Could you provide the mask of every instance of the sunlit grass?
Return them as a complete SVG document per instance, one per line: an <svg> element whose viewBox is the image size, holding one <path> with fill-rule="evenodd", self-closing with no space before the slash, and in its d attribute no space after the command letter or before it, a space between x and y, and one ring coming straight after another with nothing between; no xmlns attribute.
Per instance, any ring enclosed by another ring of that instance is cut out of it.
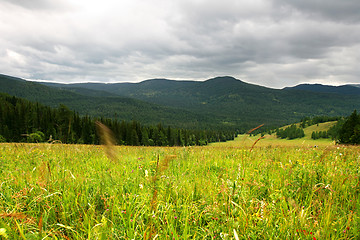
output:
<svg viewBox="0 0 360 240"><path fill-rule="evenodd" d="M327 139L319 139L315 140L311 139L311 133L314 131L323 131L327 129L335 123L333 121L328 123L320 123L319 126L314 125L304 129L305 137L290 140L286 140L277 138L275 132L271 135L266 134L263 139L258 141L255 146L258 147L305 147L324 146L324 147L328 146L335 145L335 141L329 138ZM246 135L240 135L232 141L224 142L211 143L210 146L217 147L251 147L257 139L259 139L260 135L252 136Z"/></svg>
<svg viewBox="0 0 360 240"><path fill-rule="evenodd" d="M142 239L147 238L172 239L234 239L234 229L240 239L358 239L360 235L359 211L360 207L360 148L356 147L321 146L314 148L304 144L275 148L275 143L264 145L268 139L261 139L251 152L249 146L256 138L249 140L240 138L232 144L203 147L158 148L154 147L114 147L118 160L114 161L107 158L105 146L31 144L0 144L0 229L5 229L8 239Z"/></svg>

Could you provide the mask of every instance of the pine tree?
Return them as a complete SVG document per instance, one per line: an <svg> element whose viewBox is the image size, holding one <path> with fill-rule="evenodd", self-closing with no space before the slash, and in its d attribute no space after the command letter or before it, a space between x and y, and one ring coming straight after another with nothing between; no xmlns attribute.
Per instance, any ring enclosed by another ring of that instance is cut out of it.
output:
<svg viewBox="0 0 360 240"><path fill-rule="evenodd" d="M342 127L339 132L339 143L348 144L360 144L360 139L359 135L360 135L359 131L360 127L360 115L357 115L357 113L355 109L354 111L348 118L344 123Z"/></svg>

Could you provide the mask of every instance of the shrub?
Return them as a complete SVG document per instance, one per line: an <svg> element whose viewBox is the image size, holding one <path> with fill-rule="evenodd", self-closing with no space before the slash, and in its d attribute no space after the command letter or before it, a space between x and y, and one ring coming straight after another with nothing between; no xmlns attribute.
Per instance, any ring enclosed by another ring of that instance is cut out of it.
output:
<svg viewBox="0 0 360 240"><path fill-rule="evenodd" d="M45 137L44 133L40 131L37 131L34 133L29 134L28 139L27 137L28 142L33 143L43 142L45 141Z"/></svg>

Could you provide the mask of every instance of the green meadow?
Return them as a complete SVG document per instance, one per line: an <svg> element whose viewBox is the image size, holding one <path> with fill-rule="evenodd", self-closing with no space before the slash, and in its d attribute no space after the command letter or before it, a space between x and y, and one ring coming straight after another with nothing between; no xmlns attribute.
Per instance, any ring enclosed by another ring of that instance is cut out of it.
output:
<svg viewBox="0 0 360 240"><path fill-rule="evenodd" d="M139 147L47 144L0 144L0 239L360 239L360 148L352 146L337 146L330 140L279 140L269 135L254 144L258 136L250 137L246 135L238 137L234 142L216 143L203 147Z"/></svg>

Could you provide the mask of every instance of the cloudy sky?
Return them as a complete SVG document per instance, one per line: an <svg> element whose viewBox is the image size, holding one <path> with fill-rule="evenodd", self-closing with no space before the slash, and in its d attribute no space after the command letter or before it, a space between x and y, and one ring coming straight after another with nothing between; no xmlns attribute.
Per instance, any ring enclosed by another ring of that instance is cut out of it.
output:
<svg viewBox="0 0 360 240"><path fill-rule="evenodd" d="M360 82L360 0L184 0L19 0L0 0L0 73L24 78L68 83L73 82L135 82L152 78L160 78L191 80L205 80L211 77L229 75L250 83L277 88L304 83L319 83L335 85Z"/></svg>

